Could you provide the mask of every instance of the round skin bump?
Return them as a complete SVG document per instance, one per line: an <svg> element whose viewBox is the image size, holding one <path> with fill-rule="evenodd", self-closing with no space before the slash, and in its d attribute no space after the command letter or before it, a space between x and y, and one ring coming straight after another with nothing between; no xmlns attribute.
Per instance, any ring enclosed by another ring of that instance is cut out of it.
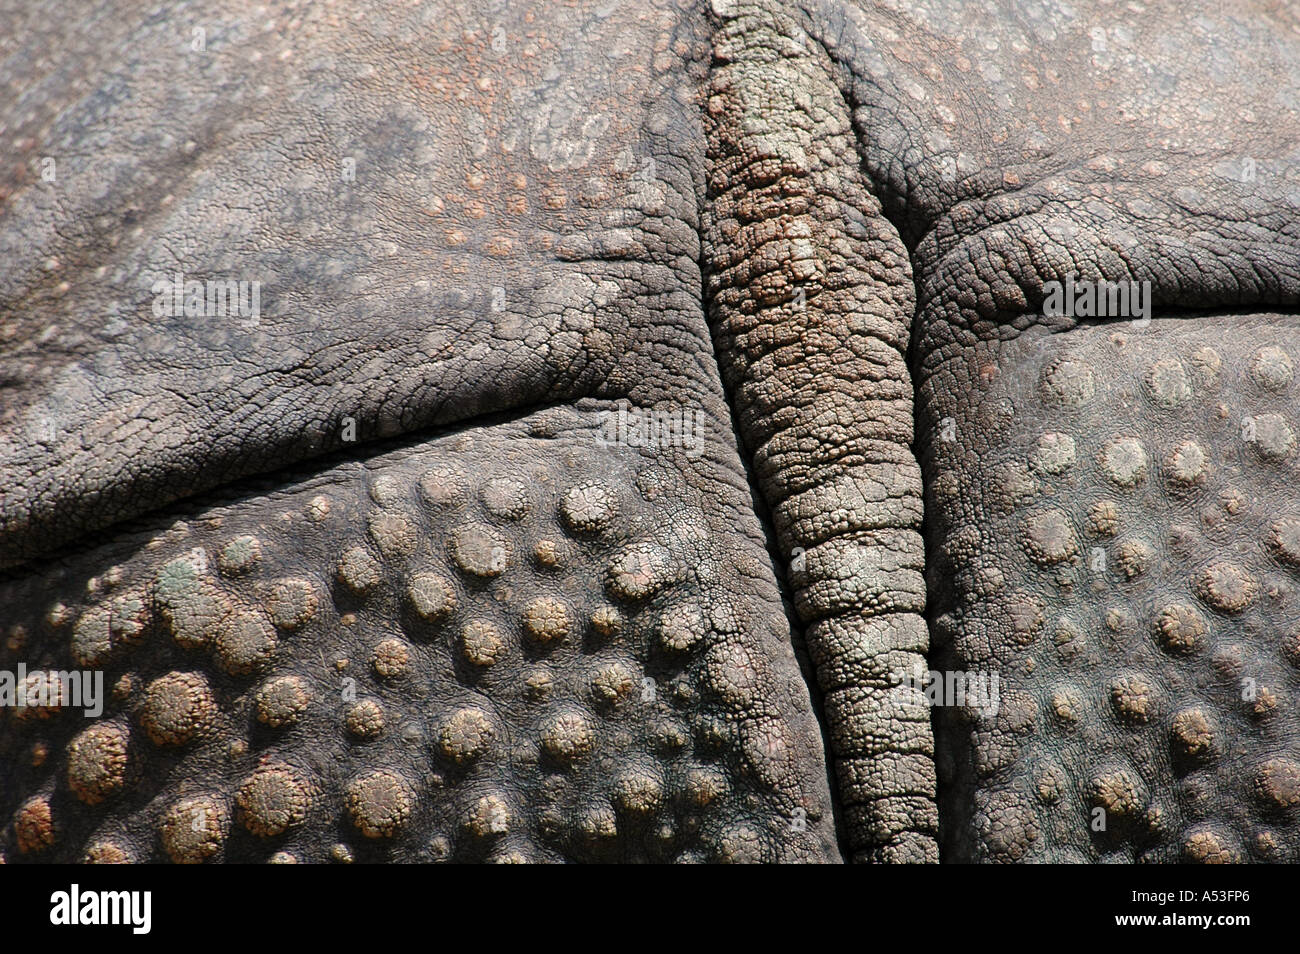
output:
<svg viewBox="0 0 1300 954"><path fill-rule="evenodd" d="M439 622L446 619L455 611L457 604L455 591L450 581L438 574L425 572L414 575L408 583L407 597L417 614L427 622Z"/></svg>
<svg viewBox="0 0 1300 954"><path fill-rule="evenodd" d="M1089 535L1096 537L1109 537L1114 535L1119 525L1119 510L1117 504L1110 500L1102 500L1092 504L1089 509L1086 527Z"/></svg>
<svg viewBox="0 0 1300 954"><path fill-rule="evenodd" d="M458 528L452 534L447 544L449 556L456 567L466 576L487 579L501 575L507 568L510 562L510 548L505 538L486 525L474 524Z"/></svg>
<svg viewBox="0 0 1300 954"><path fill-rule="evenodd" d="M1259 585L1252 575L1242 567L1233 563L1217 562L1203 569L1195 578L1196 594L1209 606L1221 612L1231 614L1240 613L1254 602L1259 592Z"/></svg>
<svg viewBox="0 0 1300 954"><path fill-rule="evenodd" d="M409 485L404 481L392 475L386 474L377 474L370 482L368 489L368 496L373 502L381 507L398 509L407 503L406 493Z"/></svg>
<svg viewBox="0 0 1300 954"><path fill-rule="evenodd" d="M1158 706L1158 693L1155 687L1140 674L1127 674L1116 679L1111 686L1110 697L1115 712L1122 722L1138 725L1148 723L1155 717Z"/></svg>
<svg viewBox="0 0 1300 954"><path fill-rule="evenodd" d="M307 504L304 510L305 515L314 522L318 523L327 519L332 509L332 503L328 495L315 495Z"/></svg>
<svg viewBox="0 0 1300 954"><path fill-rule="evenodd" d="M677 653L689 651L700 643L706 631L706 624L699 608L689 605L681 605L668 610L660 617L657 629L660 642L667 650Z"/></svg>
<svg viewBox="0 0 1300 954"><path fill-rule="evenodd" d="M232 675L247 676L266 668L274 657L278 644L277 636L269 621L260 611L252 609L240 609L227 615L220 626L214 644L215 655L223 669Z"/></svg>
<svg viewBox="0 0 1300 954"><path fill-rule="evenodd" d="M537 567L552 570L563 569L568 563L571 552L565 542L552 539L543 539L536 542L533 549L533 562Z"/></svg>
<svg viewBox="0 0 1300 954"><path fill-rule="evenodd" d="M1045 565L1061 563L1070 560L1078 551L1077 537L1067 515L1058 509L1051 509L1029 516L1024 523L1024 544L1031 558L1037 563Z"/></svg>
<svg viewBox="0 0 1300 954"><path fill-rule="evenodd" d="M1171 723L1170 737L1174 752L1178 755L1192 762L1208 762L1218 757L1220 753L1219 731L1211 715L1199 706L1182 710L1175 714Z"/></svg>
<svg viewBox="0 0 1300 954"><path fill-rule="evenodd" d="M1182 362L1176 358L1162 358L1153 363L1148 369L1143 380L1148 394L1157 405L1166 409L1174 408L1184 403L1191 397L1192 391Z"/></svg>
<svg viewBox="0 0 1300 954"><path fill-rule="evenodd" d="M589 533L598 533L606 528L614 518L617 512L617 502L609 491L598 485L583 485L569 489L561 499L559 510L561 519L566 528L576 534Z"/></svg>
<svg viewBox="0 0 1300 954"><path fill-rule="evenodd" d="M43 796L38 796L27 800L19 808L13 820L13 824L18 850L24 854L38 854L52 847L56 843L57 831L53 812L49 799Z"/></svg>
<svg viewBox="0 0 1300 954"><path fill-rule="evenodd" d="M22 686L26 702L24 706L15 710L15 717L22 722L34 720L43 721L55 718L62 710L62 706L71 701L68 693L71 687L66 685L55 670L39 670L26 676Z"/></svg>
<svg viewBox="0 0 1300 954"><path fill-rule="evenodd" d="M223 574L236 576L247 573L254 569L262 560L262 546L258 538L251 535L242 535L229 542L219 551L218 562Z"/></svg>
<svg viewBox="0 0 1300 954"><path fill-rule="evenodd" d="M605 605L599 607L592 612L590 619L591 630L596 636L607 640L617 636L621 633L624 625L623 617L616 607Z"/></svg>
<svg viewBox="0 0 1300 954"><path fill-rule="evenodd" d="M478 798L464 819L464 828L470 834L481 839L498 838L508 833L513 817L506 799L501 793L492 793Z"/></svg>
<svg viewBox="0 0 1300 954"><path fill-rule="evenodd" d="M539 736L542 750L548 756L560 764L569 764L579 761L589 754L594 743L593 729L589 720L578 712L562 712L550 717L541 724Z"/></svg>
<svg viewBox="0 0 1300 954"><path fill-rule="evenodd" d="M590 677L590 695L593 703L596 707L604 709L613 709L630 700L640 690L640 685L634 674L624 665L617 661L600 666Z"/></svg>
<svg viewBox="0 0 1300 954"><path fill-rule="evenodd" d="M82 860L84 864L130 864L134 860L127 850L120 845L110 841L101 841L91 844L87 849Z"/></svg>
<svg viewBox="0 0 1300 954"><path fill-rule="evenodd" d="M282 728L299 721L312 699L311 687L304 678L296 676L282 676L269 681L260 687L256 695L256 708L258 721L272 728Z"/></svg>
<svg viewBox="0 0 1300 954"><path fill-rule="evenodd" d="M1283 391L1291 384L1294 376L1294 368L1292 360L1286 351L1276 346L1267 346L1258 350L1253 356L1250 367L1251 377L1258 386L1269 391Z"/></svg>
<svg viewBox="0 0 1300 954"><path fill-rule="evenodd" d="M76 736L69 744L67 752L67 776L69 786L81 801L89 805L96 805L120 791L125 784L129 739L128 732L123 726L113 723L99 723Z"/></svg>
<svg viewBox="0 0 1300 954"><path fill-rule="evenodd" d="M445 758L462 765L478 760L489 751L496 736L496 732L487 714L477 707L468 707L456 710L438 730L439 751Z"/></svg>
<svg viewBox="0 0 1300 954"><path fill-rule="evenodd" d="M1162 648L1171 653L1186 654L1194 652L1202 646L1207 632L1207 624L1201 613L1193 607L1183 604L1168 604L1159 609L1153 622L1153 634Z"/></svg>
<svg viewBox="0 0 1300 954"><path fill-rule="evenodd" d="M1103 809L1110 816L1131 821L1148 805L1148 796L1144 785L1133 772L1125 768L1108 769L1089 780L1087 790L1090 804Z"/></svg>
<svg viewBox="0 0 1300 954"><path fill-rule="evenodd" d="M1030 460L1030 467L1036 472L1055 476L1066 472L1075 464L1077 452L1075 440L1067 434L1052 432L1043 435L1038 441Z"/></svg>
<svg viewBox="0 0 1300 954"><path fill-rule="evenodd" d="M1290 811L1300 806L1300 763L1291 758L1274 758L1266 762L1259 770L1254 779L1254 792L1257 799L1265 809L1273 811Z"/></svg>
<svg viewBox="0 0 1300 954"><path fill-rule="evenodd" d="M215 723L217 712L216 702L206 680L201 674L173 672L157 679L147 687L141 714L141 722L150 738L156 745L183 745L209 731Z"/></svg>
<svg viewBox="0 0 1300 954"><path fill-rule="evenodd" d="M383 679L391 681L399 679L408 673L411 663L411 654L408 645L402 640L391 638L382 641L374 648L371 658L371 664L376 674Z"/></svg>
<svg viewBox="0 0 1300 954"><path fill-rule="evenodd" d="M419 488L422 499L428 506L439 509L455 507L462 503L466 492L466 484L464 478L454 468L444 466L431 469L420 478Z"/></svg>
<svg viewBox="0 0 1300 954"><path fill-rule="evenodd" d="M1143 575L1151 565L1154 555L1151 547L1142 540L1122 540L1116 549L1115 563L1126 579L1132 580Z"/></svg>
<svg viewBox="0 0 1300 954"><path fill-rule="evenodd" d="M368 523L368 534L384 559L390 561L410 555L417 547L418 535L415 525L405 515L381 511L372 515Z"/></svg>
<svg viewBox="0 0 1300 954"><path fill-rule="evenodd" d="M368 740L376 738L382 733L385 723L383 708L377 700L367 699L358 701L347 709L345 719L347 731L358 740Z"/></svg>
<svg viewBox="0 0 1300 954"><path fill-rule="evenodd" d="M1096 392L1095 377L1091 368L1086 364L1072 358L1061 358L1048 365L1043 372L1040 386L1043 397L1046 402L1073 408L1081 407L1092 399Z"/></svg>
<svg viewBox="0 0 1300 954"><path fill-rule="evenodd" d="M461 654L468 663L480 667L490 667L506 656L508 650L506 642L498 627L489 621L476 619L467 620L461 630L459 639Z"/></svg>
<svg viewBox="0 0 1300 954"><path fill-rule="evenodd" d="M523 613L523 624L526 637L536 645L549 647L564 641L574 629L574 617L571 609L562 601L549 597L543 597L529 603Z"/></svg>
<svg viewBox="0 0 1300 954"><path fill-rule="evenodd" d="M1146 479L1148 464L1146 451L1140 441L1131 437L1119 437L1108 443L1101 452L1098 461L1102 474L1117 487L1126 490L1131 490L1142 484Z"/></svg>
<svg viewBox="0 0 1300 954"><path fill-rule="evenodd" d="M1271 552L1277 560L1291 567L1300 567L1300 518L1292 517L1283 517L1274 521L1269 528L1267 542Z"/></svg>
<svg viewBox="0 0 1300 954"><path fill-rule="evenodd" d="M1209 459L1207 451L1195 440L1187 440L1175 446L1166 459L1164 469L1166 479L1173 488L1180 491L1188 490L1204 483L1209 471Z"/></svg>
<svg viewBox="0 0 1300 954"><path fill-rule="evenodd" d="M311 804L311 795L309 787L294 770L286 766L267 765L260 768L242 783L236 795L236 803L242 825L254 835L265 838L276 837L305 820Z"/></svg>
<svg viewBox="0 0 1300 954"><path fill-rule="evenodd" d="M176 864L196 864L212 860L222 850L229 832L229 816L226 806L213 796L203 795L184 799L172 805L164 814L159 829L160 841L168 857Z"/></svg>
<svg viewBox="0 0 1300 954"><path fill-rule="evenodd" d="M667 550L655 543L640 543L620 553L610 564L607 573L607 590L619 602L630 603L647 599L666 587L677 581L680 570Z"/></svg>
<svg viewBox="0 0 1300 954"><path fill-rule="evenodd" d="M338 581L355 595L363 596L373 591L382 580L382 569L378 561L364 548L355 546L347 549L339 560L336 573Z"/></svg>
<svg viewBox="0 0 1300 954"><path fill-rule="evenodd" d="M1183 846L1183 859L1186 863L1199 864L1236 864L1243 860L1242 852L1233 837L1212 827L1206 826L1191 831L1186 835Z"/></svg>
<svg viewBox="0 0 1300 954"><path fill-rule="evenodd" d="M264 602L264 607L272 622L278 627L287 631L297 630L313 619L316 614L318 606L318 597L314 586L310 581L299 578L288 578L277 581L272 587Z"/></svg>
<svg viewBox="0 0 1300 954"><path fill-rule="evenodd" d="M1296 447L1296 438L1291 425L1284 416L1274 413L1264 413L1243 419L1243 433L1248 443L1263 462L1277 465L1291 457Z"/></svg>
<svg viewBox="0 0 1300 954"><path fill-rule="evenodd" d="M660 808L663 798L663 783L657 774L639 769L628 769L615 776L612 787L611 802L617 811L626 816L646 817L653 814Z"/></svg>
<svg viewBox="0 0 1300 954"><path fill-rule="evenodd" d="M503 521L518 521L528 515L532 508L532 502L528 486L524 481L514 477L498 477L487 481L480 490L480 499L485 510L490 516Z"/></svg>
<svg viewBox="0 0 1300 954"><path fill-rule="evenodd" d="M415 805L415 794L409 782L398 773L388 770L375 770L354 779L345 786L345 804L353 824L365 837L375 839L392 837L407 824Z"/></svg>

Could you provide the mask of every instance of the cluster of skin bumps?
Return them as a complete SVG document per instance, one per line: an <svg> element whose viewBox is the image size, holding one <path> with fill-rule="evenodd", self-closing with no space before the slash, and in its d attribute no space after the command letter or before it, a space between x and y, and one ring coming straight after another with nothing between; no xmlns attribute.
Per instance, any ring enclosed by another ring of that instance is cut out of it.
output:
<svg viewBox="0 0 1300 954"><path fill-rule="evenodd" d="M135 554L85 582L84 597L68 597L8 633L11 654L40 633L58 634L48 669L103 668L112 689L102 717L88 723L76 709L10 709L6 755L22 767L7 791L24 793L4 831L5 851L15 860L327 861L374 860L772 860L822 856L830 847L824 794L800 780L788 715L773 704L772 670L745 635L755 624L723 591L704 527L664 470L637 464L635 451L599 448L593 422L563 439L548 437L545 454L522 424L481 441L465 434L376 458L365 468L207 512L136 545ZM82 565L100 565L116 553L95 553ZM309 557L288 573L296 552Z"/></svg>
<svg viewBox="0 0 1300 954"><path fill-rule="evenodd" d="M1299 298L1293 24L1269 5L817 0L474 5L356 3L350 8L203 0L174 18L108 0L78 17L50 17L40 4L13 12L0 129L21 159L0 171L0 398L0 668L29 665L28 688L54 691L53 671L85 668L109 675L102 717L48 705L0 713L0 856L16 861L686 860L1296 860L1300 765L1295 707L1300 514L1277 504L1295 498L1297 352L1280 332ZM1043 287L1068 273L1148 283L1157 322L1141 331L1046 314ZM590 409L617 401L704 416L711 436L701 455L599 446ZM265 315L251 326L152 311L146 290L175 272L265 281ZM929 706L897 681L923 666L1001 676L998 711ZM121 60L121 48L183 48L183 55ZM189 20L212 23L203 50L190 46Z"/></svg>
<svg viewBox="0 0 1300 954"><path fill-rule="evenodd" d="M1002 695L996 715L965 708L944 712L951 740L949 839L955 857L996 860L1294 861L1300 848L1300 745L1294 702L1300 680L1300 510L1276 506L1295 487L1297 410L1294 357L1285 337L1261 318L1241 317L1227 336L1179 320L1157 320L1144 330L1120 324L1075 330L1069 336L1034 334L977 352L966 371L984 383L968 406L939 402L952 419L928 448L938 477L930 488L937 522L931 577L939 668L998 671Z"/></svg>

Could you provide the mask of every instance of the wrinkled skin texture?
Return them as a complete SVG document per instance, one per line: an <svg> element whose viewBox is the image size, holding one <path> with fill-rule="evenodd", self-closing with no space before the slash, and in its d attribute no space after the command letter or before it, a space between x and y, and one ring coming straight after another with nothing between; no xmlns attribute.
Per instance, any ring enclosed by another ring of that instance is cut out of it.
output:
<svg viewBox="0 0 1300 954"><path fill-rule="evenodd" d="M0 669L103 671L103 713L42 706L0 709L0 851L8 861L1033 861L1296 861L1300 855L1300 631L1294 312L1300 291L1299 20L1282 4L761 3L383 5L198 3L166 14L108 2L73 14L1 4L0 200ZM1067 277L1150 282L1153 321L1046 316L1047 283ZM261 317L157 312L153 285L174 275L261 282ZM933 706L901 677L925 669L998 674L999 706ZM662 441L636 437L639 408L659 411Z"/></svg>

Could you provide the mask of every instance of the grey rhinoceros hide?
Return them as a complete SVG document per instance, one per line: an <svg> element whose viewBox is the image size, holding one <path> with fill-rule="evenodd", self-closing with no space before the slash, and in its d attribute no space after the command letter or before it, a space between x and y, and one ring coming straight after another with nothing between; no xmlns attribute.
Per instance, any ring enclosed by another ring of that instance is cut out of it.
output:
<svg viewBox="0 0 1300 954"><path fill-rule="evenodd" d="M0 30L0 857L7 861L1300 861L1300 465L1294 313L1300 293L1300 16L1280 3L701 2L247 4L209 0L178 6L2 0Z"/></svg>

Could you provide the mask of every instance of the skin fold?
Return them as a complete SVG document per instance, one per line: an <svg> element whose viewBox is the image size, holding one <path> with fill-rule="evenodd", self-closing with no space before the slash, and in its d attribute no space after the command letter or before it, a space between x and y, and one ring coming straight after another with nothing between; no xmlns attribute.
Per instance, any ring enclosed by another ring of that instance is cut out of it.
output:
<svg viewBox="0 0 1300 954"><path fill-rule="evenodd" d="M1294 311L1300 291L1300 21L1286 4L857 2L272 4L266 11L214 0L156 12L128 4L0 3L0 703L8 672L38 704L0 706L0 854L6 862L689 861L1295 861L1300 850L1300 619ZM1142 293L1138 311L1044 307L1065 283L1121 283ZM223 307L206 282L256 282L256 314ZM970 699L936 695L929 673L975 678ZM103 685L94 707L59 683L60 671ZM177 279L202 283L192 302L166 291Z"/></svg>

